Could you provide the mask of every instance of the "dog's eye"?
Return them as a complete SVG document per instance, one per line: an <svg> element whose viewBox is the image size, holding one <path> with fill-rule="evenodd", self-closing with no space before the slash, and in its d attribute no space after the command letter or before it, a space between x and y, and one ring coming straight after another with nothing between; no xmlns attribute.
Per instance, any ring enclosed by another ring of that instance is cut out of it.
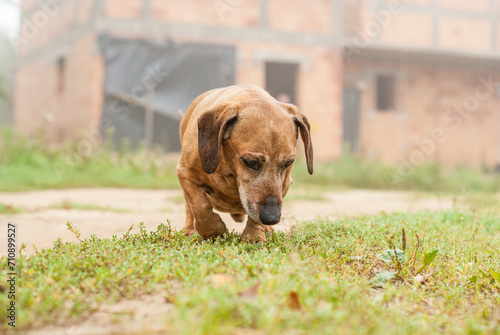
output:
<svg viewBox="0 0 500 335"><path fill-rule="evenodd" d="M289 167L294 163L293 159L292 161L288 161L283 164L282 169L285 170Z"/></svg>
<svg viewBox="0 0 500 335"><path fill-rule="evenodd" d="M260 162L254 159L248 159L242 158L242 162L249 168L257 171L260 167Z"/></svg>

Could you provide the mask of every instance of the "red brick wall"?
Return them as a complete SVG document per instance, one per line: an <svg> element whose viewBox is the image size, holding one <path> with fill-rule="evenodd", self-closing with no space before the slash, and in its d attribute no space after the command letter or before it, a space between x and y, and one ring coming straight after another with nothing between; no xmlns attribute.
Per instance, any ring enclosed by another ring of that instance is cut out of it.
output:
<svg viewBox="0 0 500 335"><path fill-rule="evenodd" d="M235 0L230 1L220 0L200 1L172 0L168 1L162 0L151 0L152 13L155 20L206 25L240 27L255 27L259 24L260 0L243 0L239 1Z"/></svg>
<svg viewBox="0 0 500 335"><path fill-rule="evenodd" d="M31 135L41 130L45 130L50 137L57 140L72 138L77 130L96 128L101 115L102 103L102 84L103 68L101 58L98 54L95 45L95 35L89 35L72 45L66 56L66 62L63 80L63 90L59 91L60 80L58 72L57 58L42 58L27 64L17 71L14 91L15 117L14 121L16 128Z"/></svg>
<svg viewBox="0 0 500 335"><path fill-rule="evenodd" d="M268 12L269 26L273 29L286 31L303 32L310 32L330 34L333 28L332 19L332 8L330 0L317 0L311 1L289 0L268 0Z"/></svg>
<svg viewBox="0 0 500 335"><path fill-rule="evenodd" d="M497 48L496 53L499 54L500 54L500 24L499 22L497 29ZM500 18L500 11L499 9L499 14L498 14Z"/></svg>
<svg viewBox="0 0 500 335"><path fill-rule="evenodd" d="M480 52L487 52L492 50L492 25L488 22L476 19L468 19L452 17L441 17L439 23L440 27L439 42L443 49L456 50L464 50Z"/></svg>
<svg viewBox="0 0 500 335"><path fill-rule="evenodd" d="M106 0L106 16L113 18L139 18L142 16L143 4L143 0L129 0L125 1L121 0Z"/></svg>
<svg viewBox="0 0 500 335"><path fill-rule="evenodd" d="M22 2L23 14L20 30L20 41L18 51L19 55L23 56L42 47L48 43L85 23L91 19L94 3L99 0L57 1L54 0L47 2L36 0L25 0Z"/></svg>
<svg viewBox="0 0 500 335"><path fill-rule="evenodd" d="M446 8L464 11L485 12L491 11L491 7L492 1L490 0L473 0L475 1L467 0L439 0L439 5L444 8Z"/></svg>
<svg viewBox="0 0 500 335"><path fill-rule="evenodd" d="M362 94L361 139L361 153L368 158L377 159L394 164L401 164L405 162L415 163L423 156L426 162L438 161L447 166L469 166L478 167L487 166L491 168L500 163L500 98L494 93L490 93L486 99L479 99L479 104L474 106L477 87L482 84L478 77L488 78L491 74L494 81L500 81L500 71L493 72L486 68L480 69L467 68L466 66L426 65L411 63L401 63L397 66L374 62L358 61L346 66L347 75L356 75L368 85ZM397 77L397 110L393 112L375 111L375 86L374 77L377 72L394 73ZM456 105L469 105L470 112L465 109L460 113ZM447 139L441 142L435 140L436 132ZM487 94L486 90L482 88L478 93ZM433 145L429 144L429 139L435 143L432 150ZM422 149L423 143L428 146Z"/></svg>
<svg viewBox="0 0 500 335"><path fill-rule="evenodd" d="M402 13L397 15L393 15L389 25L385 28L381 30L380 38L382 43L389 45L408 47L417 47L428 48L432 46L433 40L433 20L429 15L418 13Z"/></svg>
<svg viewBox="0 0 500 335"><path fill-rule="evenodd" d="M442 50L491 54L495 52L493 45L493 33L497 28L490 19L489 14L492 9L492 0L480 0L476 1L464 0L438 0L435 9L434 4L431 0L386 0L380 1L377 7L377 2L369 0L344 0L351 3L355 1L359 4L356 19L346 18L347 24L352 21L358 31L357 35L365 41L386 46L392 46ZM435 12L438 16L436 25L434 24ZM436 33L438 41L433 41ZM354 30L354 26L347 30Z"/></svg>

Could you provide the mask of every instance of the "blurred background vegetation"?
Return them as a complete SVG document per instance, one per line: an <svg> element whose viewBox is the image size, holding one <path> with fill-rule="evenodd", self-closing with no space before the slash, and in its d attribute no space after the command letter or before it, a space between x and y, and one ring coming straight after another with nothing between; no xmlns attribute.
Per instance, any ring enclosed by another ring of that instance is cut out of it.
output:
<svg viewBox="0 0 500 335"><path fill-rule="evenodd" d="M133 149L125 140L118 150L113 150L111 140L106 140L102 144L91 146L85 145L85 140L54 144L46 140L42 134L36 139L29 139L7 126L0 131L0 191L16 191L37 189L80 187L121 187L144 188L178 188L176 173L177 155L167 155L159 149L148 149L145 144ZM464 168L444 169L434 162L414 168L402 178L395 178L399 173L398 168L374 161L367 161L353 155L345 155L342 159L327 163L315 164L315 171L312 177L308 175L304 162L299 161L293 170L295 185L302 188L334 189L351 188L386 189L440 192L458 194L470 192L484 192L493 193L500 188L500 178L497 174Z"/></svg>

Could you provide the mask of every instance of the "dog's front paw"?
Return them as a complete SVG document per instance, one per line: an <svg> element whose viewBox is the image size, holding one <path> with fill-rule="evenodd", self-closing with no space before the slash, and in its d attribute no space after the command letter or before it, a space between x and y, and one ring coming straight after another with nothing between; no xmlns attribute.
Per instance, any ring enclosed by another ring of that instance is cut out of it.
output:
<svg viewBox="0 0 500 335"><path fill-rule="evenodd" d="M251 225L247 224L241 236L241 240L244 241L252 243L263 242L267 242L266 234L266 230L264 226L262 225L257 224L253 224Z"/></svg>
<svg viewBox="0 0 500 335"><path fill-rule="evenodd" d="M271 234L274 232L274 228L271 226L265 226L265 232Z"/></svg>
<svg viewBox="0 0 500 335"><path fill-rule="evenodd" d="M266 235L260 232L254 234L250 233L243 233L241 236L241 240L246 242L253 243L263 242L267 242L267 240Z"/></svg>

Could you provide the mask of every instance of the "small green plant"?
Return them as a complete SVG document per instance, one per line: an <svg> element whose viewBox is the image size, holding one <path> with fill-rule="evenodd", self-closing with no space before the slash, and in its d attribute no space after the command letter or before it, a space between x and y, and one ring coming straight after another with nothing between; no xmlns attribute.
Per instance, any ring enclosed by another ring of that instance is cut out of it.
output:
<svg viewBox="0 0 500 335"><path fill-rule="evenodd" d="M72 226L72 224L68 221L66 225L68 230L72 232L78 240L78 241L83 242L80 237L81 235L80 230ZM60 243L57 244L60 245Z"/></svg>
<svg viewBox="0 0 500 335"><path fill-rule="evenodd" d="M379 260L383 261L389 269L379 272L372 278L371 282L378 285L381 285L390 280L399 279L405 282L417 282L422 284L435 272L432 270L425 276L420 275L435 259L440 250L435 250L425 253L422 249L423 247L420 243L420 238L416 234L414 243L408 248L406 236L405 223L403 220L401 230L401 249L398 249L393 234L388 240L388 244L390 248L377 255Z"/></svg>
<svg viewBox="0 0 500 335"><path fill-rule="evenodd" d="M8 205L0 203L0 214L14 214L21 213L22 211L21 209L12 205Z"/></svg>

